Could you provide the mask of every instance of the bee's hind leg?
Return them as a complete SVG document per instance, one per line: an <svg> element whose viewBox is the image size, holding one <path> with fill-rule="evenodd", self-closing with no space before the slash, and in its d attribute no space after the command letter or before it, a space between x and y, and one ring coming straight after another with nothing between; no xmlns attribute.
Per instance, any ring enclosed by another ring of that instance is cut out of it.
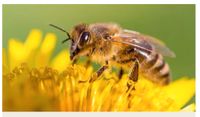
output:
<svg viewBox="0 0 200 117"><path fill-rule="evenodd" d="M139 61L137 59L133 59L134 64L130 72L129 77L129 78L131 82L129 82L127 83L128 89L129 90L133 84L133 86L132 89L135 90L135 84L138 80L139 70Z"/></svg>
<svg viewBox="0 0 200 117"><path fill-rule="evenodd" d="M119 81L121 79L123 74L124 74L124 72L123 68L120 68L118 75Z"/></svg>

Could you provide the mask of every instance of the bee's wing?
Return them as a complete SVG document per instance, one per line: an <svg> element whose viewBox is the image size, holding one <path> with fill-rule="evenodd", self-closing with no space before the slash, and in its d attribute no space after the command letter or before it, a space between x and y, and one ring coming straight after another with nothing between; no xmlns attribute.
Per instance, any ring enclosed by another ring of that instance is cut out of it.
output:
<svg viewBox="0 0 200 117"><path fill-rule="evenodd" d="M138 48L146 51L155 52L162 54L163 56L174 57L175 57L174 51L173 53L168 47L167 48L165 44L157 39L150 36L145 35L134 31L126 30L122 30L124 31L120 33L115 35L112 37L111 38L112 41L134 46L136 48Z"/></svg>

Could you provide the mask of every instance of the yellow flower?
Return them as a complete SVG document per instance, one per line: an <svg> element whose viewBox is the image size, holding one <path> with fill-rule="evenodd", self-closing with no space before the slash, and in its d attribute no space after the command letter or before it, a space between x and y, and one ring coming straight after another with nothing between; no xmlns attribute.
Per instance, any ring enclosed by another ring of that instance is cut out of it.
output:
<svg viewBox="0 0 200 117"><path fill-rule="evenodd" d="M184 77L179 80L172 82L170 85L161 87L140 76L139 75L139 80L135 85L136 90L128 89L127 86L127 82L131 83L125 73L121 80L118 79L116 73L105 72L102 76L93 82L89 82L90 78L94 78L97 76L90 65L87 69L82 65L71 65L69 58L69 54L67 50L62 51L52 59L51 56L56 44L56 36L52 33L47 33L42 42L42 32L34 28L30 33L28 37L24 43L17 41L17 39L10 39L8 43L8 50L3 49L3 111L181 111L195 111L195 105L193 104L189 105L184 108L182 107L193 97L195 90L195 80Z"/></svg>

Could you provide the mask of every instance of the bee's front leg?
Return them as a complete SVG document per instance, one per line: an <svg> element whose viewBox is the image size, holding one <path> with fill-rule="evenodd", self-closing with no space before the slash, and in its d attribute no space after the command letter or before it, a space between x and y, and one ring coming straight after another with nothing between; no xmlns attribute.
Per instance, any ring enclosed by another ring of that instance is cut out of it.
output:
<svg viewBox="0 0 200 117"><path fill-rule="evenodd" d="M98 77L109 67L106 65L102 66L96 73L97 73L97 77Z"/></svg>
<svg viewBox="0 0 200 117"><path fill-rule="evenodd" d="M98 69L96 73L98 75L96 77L92 77L89 82L91 82L95 81L98 77L102 75L105 70L108 69L108 62L107 60L105 65L104 65L99 69Z"/></svg>

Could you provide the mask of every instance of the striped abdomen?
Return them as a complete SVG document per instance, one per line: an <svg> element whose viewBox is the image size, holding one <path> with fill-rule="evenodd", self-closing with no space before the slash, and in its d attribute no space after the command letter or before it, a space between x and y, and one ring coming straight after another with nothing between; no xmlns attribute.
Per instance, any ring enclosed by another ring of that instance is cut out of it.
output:
<svg viewBox="0 0 200 117"><path fill-rule="evenodd" d="M164 61L163 56L157 53L147 52L140 50L135 49L137 50L133 53L135 53L135 57L139 60L140 66L140 72L150 80L159 84L164 85L168 84L169 83L171 79L170 70L168 64Z"/></svg>

